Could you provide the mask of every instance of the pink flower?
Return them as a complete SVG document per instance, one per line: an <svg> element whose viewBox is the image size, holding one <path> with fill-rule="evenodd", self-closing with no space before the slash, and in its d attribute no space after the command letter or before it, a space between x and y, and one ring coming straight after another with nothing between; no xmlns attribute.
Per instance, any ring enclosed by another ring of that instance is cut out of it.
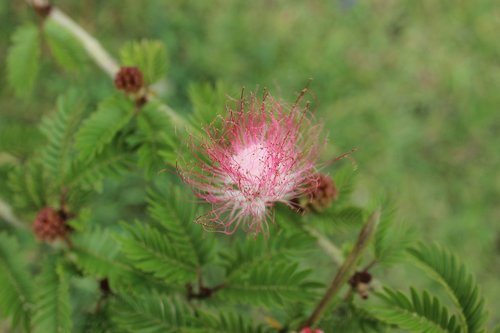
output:
<svg viewBox="0 0 500 333"><path fill-rule="evenodd" d="M312 329L308 327L303 328L300 332L301 333L323 333L325 332L319 329Z"/></svg>
<svg viewBox="0 0 500 333"><path fill-rule="evenodd" d="M192 187L197 196L212 204L212 209L209 213L198 218L197 222L210 229L232 234L242 223L247 230L256 233L262 231L267 232L267 223L271 216L270 208L279 202L290 205L292 199L310 191L307 179L315 170L319 144L319 127L311 125L308 108L301 108L297 105L301 98L293 105L288 108L266 93L260 102L253 93L248 99L241 98L237 111L229 108L227 117L217 126L213 124L206 129L208 138L194 147L196 162L184 167L179 168L182 179Z"/></svg>

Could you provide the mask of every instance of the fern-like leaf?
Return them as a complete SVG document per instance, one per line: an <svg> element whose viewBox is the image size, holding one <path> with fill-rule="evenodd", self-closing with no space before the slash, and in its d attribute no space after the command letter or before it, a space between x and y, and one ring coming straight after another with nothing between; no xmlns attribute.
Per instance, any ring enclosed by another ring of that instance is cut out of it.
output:
<svg viewBox="0 0 500 333"><path fill-rule="evenodd" d="M166 73L168 66L168 59L165 44L159 41L143 40L144 41L130 43L126 44L120 51L120 56L122 65L127 66L137 66L141 71L147 84L152 84L161 79Z"/></svg>
<svg viewBox="0 0 500 333"><path fill-rule="evenodd" d="M392 264L403 258L407 253L407 249L411 246L413 241L411 236L411 232L401 225L397 223L394 219L395 210L394 205L388 201L382 205L381 217L380 222L375 234L373 245L375 258L379 264Z"/></svg>
<svg viewBox="0 0 500 333"><path fill-rule="evenodd" d="M29 275L28 269L25 265L25 258L22 257L19 245L14 238L4 233L0 233L0 314L10 317L13 327L20 326L27 330L29 324L32 302L32 288L31 279Z"/></svg>
<svg viewBox="0 0 500 333"><path fill-rule="evenodd" d="M39 161L30 161L24 165L19 165L12 169L8 177L8 184L14 194L14 202L16 207L31 211L36 211L45 206L54 199L56 188L47 176L43 166Z"/></svg>
<svg viewBox="0 0 500 333"><path fill-rule="evenodd" d="M350 198L353 191L355 187L357 173L356 175L356 168L349 164L348 165L343 166L334 172L333 177L336 187L338 191L338 198L335 204L339 206L350 202Z"/></svg>
<svg viewBox="0 0 500 333"><path fill-rule="evenodd" d="M79 233L74 239L75 244L74 249L76 263L79 268L87 274L98 279L108 278L112 290L122 290L133 285L137 282L144 279L140 276L136 275L134 269L125 262L120 254L120 245L113 237L110 231L98 228L93 230Z"/></svg>
<svg viewBox="0 0 500 333"><path fill-rule="evenodd" d="M77 133L76 142L76 147L80 154L81 159L85 161L93 157L102 152L106 146L110 144L120 130L122 130L129 122L133 115L134 106L131 101L124 96L120 95L115 95L100 103L97 110L84 122Z"/></svg>
<svg viewBox="0 0 500 333"><path fill-rule="evenodd" d="M193 333L262 333L271 332L271 330L266 328L262 325L256 325L254 321L248 318L245 318L238 314L231 312L224 312L215 317L203 314L200 319L200 325L202 329L195 328L187 329L186 332Z"/></svg>
<svg viewBox="0 0 500 333"><path fill-rule="evenodd" d="M12 44L8 51L7 62L8 82L18 96L23 97L29 96L32 92L39 72L40 42L38 29L35 25L29 24L18 27L12 38Z"/></svg>
<svg viewBox="0 0 500 333"><path fill-rule="evenodd" d="M78 187L87 190L93 189L97 191L102 191L102 182L105 177L109 177L121 175L128 171L132 167L133 157L129 151L124 147L117 145L110 145L105 147L101 153L95 155L93 159L85 160L73 160L71 170L64 179L64 184L68 187Z"/></svg>
<svg viewBox="0 0 500 333"><path fill-rule="evenodd" d="M132 143L139 145L138 153L139 159L139 166L143 168L148 176L153 176L165 168L165 164L175 165L177 158L175 148L178 143L176 140L169 116L160 110L157 102L148 102L141 110L140 114L137 118L137 130Z"/></svg>
<svg viewBox="0 0 500 333"><path fill-rule="evenodd" d="M193 258L181 256L174 245L170 242L168 237L162 233L157 229L147 225L137 223L132 227L128 227L130 236L122 239L122 245L124 253L135 267L147 273L151 273L156 277L164 280L169 283L175 283L188 282L194 280L196 276L197 268Z"/></svg>
<svg viewBox="0 0 500 333"><path fill-rule="evenodd" d="M372 308L370 311L378 319L416 333L457 333L461 332L461 327L459 326L455 315L450 315L448 309L440 303L436 297L431 297L429 293L425 291L419 295L412 287L411 292L411 298L406 297L403 293L386 288L384 293L379 295L387 305Z"/></svg>
<svg viewBox="0 0 500 333"><path fill-rule="evenodd" d="M35 333L45 333L49 332L60 333L67 333L72 332L72 328L71 309L69 295L69 277L65 271L64 267L61 261L56 258L50 258L44 262L43 270L37 281L37 292L35 298L34 314L32 320L32 331Z"/></svg>
<svg viewBox="0 0 500 333"><path fill-rule="evenodd" d="M445 287L460 311L460 317L464 323L466 333L477 333L484 332L484 325L487 316L484 310L484 299L480 294L479 289L472 275L466 268L464 264L460 263L456 256L436 245L426 245L423 244L410 250L411 255L415 258L420 267L421 267Z"/></svg>
<svg viewBox="0 0 500 333"><path fill-rule="evenodd" d="M120 263L117 259L119 252L119 244L113 238L109 230L98 228L92 231L80 232L74 239L74 251L76 255L76 263L78 267L88 274L97 278L108 278L112 283L112 285L116 285L116 281L123 275L122 270L127 266Z"/></svg>
<svg viewBox="0 0 500 333"><path fill-rule="evenodd" d="M380 320L371 314L366 308L366 304L358 304L349 301L347 302L342 302L336 306L333 313L326 315L318 322L317 326L322 328L326 333L331 331L335 332L358 333L381 333L390 332L386 329L389 325L385 322Z"/></svg>
<svg viewBox="0 0 500 333"><path fill-rule="evenodd" d="M157 294L145 294L135 297L127 296L123 296L116 300L112 304L112 312L113 320L124 332L145 333L174 333L189 332L189 328L197 327L194 315L188 306L177 300L168 298Z"/></svg>
<svg viewBox="0 0 500 333"><path fill-rule="evenodd" d="M58 98L57 103L57 111L53 116L44 118L40 130L46 137L48 142L43 152L43 160L53 179L60 183L68 174L74 154L73 148L74 136L79 126L83 116L85 106L81 98L78 96L76 91L72 91Z"/></svg>
<svg viewBox="0 0 500 333"><path fill-rule="evenodd" d="M172 186L168 194L164 194L151 191L148 200L149 206L148 213L157 223L162 233L174 247L179 256L184 257L186 262L189 262L192 266L200 268L211 261L214 255L214 241L213 234L207 233L198 225L194 223L196 216L197 208L194 197L188 192L184 191L177 187Z"/></svg>
<svg viewBox="0 0 500 333"><path fill-rule="evenodd" d="M314 299L315 289L321 285L307 281L310 271L308 270L299 270L296 264L290 264L262 263L258 266L256 266L246 275L239 275L224 287L217 295L221 298L244 304L254 304L267 306L278 305L282 305L288 301L303 300L306 293L310 299Z"/></svg>
<svg viewBox="0 0 500 333"><path fill-rule="evenodd" d="M44 24L44 31L46 39L52 55L60 66L69 71L77 70L83 63L85 59L85 53L80 45L71 34L70 34L63 28L56 23L48 19Z"/></svg>
<svg viewBox="0 0 500 333"><path fill-rule="evenodd" d="M97 313L86 313L83 318L83 325L82 329L77 332L85 333L112 333L121 332L117 326L112 320L108 304L104 304Z"/></svg>
<svg viewBox="0 0 500 333"><path fill-rule="evenodd" d="M221 82L217 82L214 87L211 83L205 83L201 84L197 83L191 84L188 89L189 98L192 105L193 111L192 115L190 117L191 122L193 123L194 127L199 128L211 124L216 119L217 115L222 113L225 107L226 102L229 89L226 85Z"/></svg>
<svg viewBox="0 0 500 333"><path fill-rule="evenodd" d="M380 308L372 311L374 315L390 324L396 325L401 328L415 333L445 333L449 332L444 330L435 323L429 321L425 318L416 316L415 313L409 311L404 309L398 308Z"/></svg>
<svg viewBox="0 0 500 333"><path fill-rule="evenodd" d="M18 158L23 161L34 152L36 148L40 146L43 142L43 138L40 132L34 128L26 126L25 124L14 121L9 121L6 119L2 119L0 126L0 151L5 152ZM22 140L18 139L22 137Z"/></svg>
<svg viewBox="0 0 500 333"><path fill-rule="evenodd" d="M243 239L235 243L233 247L227 252L223 252L220 254L223 259L223 264L226 269L227 280L231 280L239 275L246 275L256 267L260 266L263 261L271 261L275 263L288 261L295 254L302 251L307 251L314 243L315 239L305 233L291 232L282 232L273 236L273 241L271 242L264 238L250 239Z"/></svg>

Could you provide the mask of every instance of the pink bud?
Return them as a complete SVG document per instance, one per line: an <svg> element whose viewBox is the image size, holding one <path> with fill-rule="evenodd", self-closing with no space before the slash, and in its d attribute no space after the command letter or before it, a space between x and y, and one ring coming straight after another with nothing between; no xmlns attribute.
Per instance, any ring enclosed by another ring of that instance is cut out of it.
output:
<svg viewBox="0 0 500 333"><path fill-rule="evenodd" d="M301 333L325 333L322 330L318 329L312 329L308 327L303 328L300 332Z"/></svg>

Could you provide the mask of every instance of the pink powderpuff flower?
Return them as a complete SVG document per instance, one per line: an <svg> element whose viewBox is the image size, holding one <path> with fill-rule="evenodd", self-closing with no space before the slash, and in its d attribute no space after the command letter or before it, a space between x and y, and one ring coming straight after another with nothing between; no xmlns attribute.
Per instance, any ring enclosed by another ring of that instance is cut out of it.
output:
<svg viewBox="0 0 500 333"><path fill-rule="evenodd" d="M323 333L325 332L319 329L312 329L308 327L303 328L300 332L301 333Z"/></svg>
<svg viewBox="0 0 500 333"><path fill-rule="evenodd" d="M212 211L196 219L198 223L211 230L220 231L226 234L232 234L242 223L247 230L256 234L262 231L267 232L269 220L271 216L270 208L280 202L291 206L291 200L310 191L311 183L306 180L314 173L320 144L319 134L320 130L319 125L312 125L308 106L300 107L299 104L305 92L304 90L293 106L287 107L265 92L261 101L253 93L247 98L241 97L236 110L228 107L228 115L218 124L211 124L206 130L207 138L199 144L192 145L195 157L195 162L183 167L179 167L179 173L184 181L191 186L198 197L212 204Z"/></svg>

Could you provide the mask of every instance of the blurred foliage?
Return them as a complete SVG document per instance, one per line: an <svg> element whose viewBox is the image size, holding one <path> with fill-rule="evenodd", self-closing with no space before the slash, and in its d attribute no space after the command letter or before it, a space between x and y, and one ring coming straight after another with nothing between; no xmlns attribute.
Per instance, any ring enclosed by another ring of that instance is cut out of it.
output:
<svg viewBox="0 0 500 333"><path fill-rule="evenodd" d="M375 199L368 193L391 192L398 198L396 218L408 222L426 241L437 240L451 248L476 274L485 293L493 321L499 321L500 295L500 227L497 222L500 217L500 154L500 116L500 44L498 40L500 5L497 0L345 1L259 0L255 1L217 0L213 1L181 0L150 0L146 2L129 0L87 1L54 1L100 40L115 56L127 42L144 38L160 39L166 43L169 65L166 88L161 97L180 112L192 113L189 95L201 94L202 88L192 88L194 84L215 84L219 81L236 93L244 86L252 90L258 85L269 88L274 94L289 100L313 78L307 98L312 102L317 117L329 132L329 141L324 156L326 160L357 146L358 183L352 198L358 203L365 204ZM43 116L54 114L57 96L65 89L68 81L86 96L87 103L95 109L97 102L114 90L108 78L89 62L87 66L58 69L60 59L86 61L77 48L69 54L51 51L50 47L64 42L65 36L52 27L52 38L42 46L43 59L32 96L18 99L6 84L0 84L0 199L10 199L11 194L4 185L11 166L45 145L37 126ZM142 216L144 192L139 189L142 181L139 177L131 177L124 182L106 181L104 194L95 205L97 220L106 223L119 217ZM27 22L37 23L37 16L21 1L0 2L0 63L6 64L6 48L16 27ZM395 271L389 278L403 287L410 271ZM0 66L1 81L6 82L5 66ZM22 217L28 220L34 217L28 213Z"/></svg>

